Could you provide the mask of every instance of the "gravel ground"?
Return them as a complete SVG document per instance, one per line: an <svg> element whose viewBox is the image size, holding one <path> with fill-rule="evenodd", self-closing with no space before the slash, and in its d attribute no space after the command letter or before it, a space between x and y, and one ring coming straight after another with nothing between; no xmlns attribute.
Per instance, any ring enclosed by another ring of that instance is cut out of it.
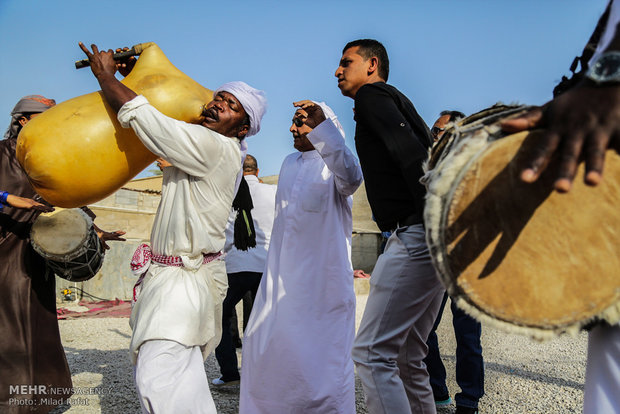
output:
<svg viewBox="0 0 620 414"><path fill-rule="evenodd" d="M482 345L485 362L485 385L486 395L480 400L480 413L581 413L585 372L587 336L583 333L576 337L561 337L549 342L539 343L522 336L508 334L483 325ZM69 404L58 408L52 412L74 414L81 413L140 413L140 408L132 380L132 367L128 352L131 332L126 318L104 318L100 319L64 320L59 321L62 338L76 391ZM438 331L443 359L448 373L448 386L453 398L458 389L454 378L455 358L455 342L448 305ZM238 412L238 386L211 388L219 413L226 414ZM206 361L205 366L209 380L220 376L215 358L212 354ZM361 386L356 378L357 413L366 413ZM367 296L358 295L357 323L361 317ZM454 412L455 406L439 410L440 414Z"/></svg>

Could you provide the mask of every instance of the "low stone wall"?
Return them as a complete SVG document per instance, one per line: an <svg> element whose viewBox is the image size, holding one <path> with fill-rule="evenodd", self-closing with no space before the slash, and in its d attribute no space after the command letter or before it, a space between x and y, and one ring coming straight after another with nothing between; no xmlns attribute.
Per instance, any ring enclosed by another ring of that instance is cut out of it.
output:
<svg viewBox="0 0 620 414"><path fill-rule="evenodd" d="M62 303L63 297L61 291L65 288L76 287L77 299L96 299L80 293L80 289L97 298L113 300L114 299L131 300L133 287L137 279L130 271L129 262L137 246L150 238L150 232L160 199L161 177L153 177L146 179L134 180L110 196L88 207L97 215L96 223L100 228L109 231L122 230L126 232L127 242L108 242L111 249L107 251L102 268L96 276L87 282L76 283L57 278L57 300ZM366 198L365 189L362 185L354 195L353 216L352 253L353 268L362 270L371 274L377 258L381 242L381 236L376 225L371 219L371 213ZM267 183L277 183L277 176L263 177Z"/></svg>
<svg viewBox="0 0 620 414"><path fill-rule="evenodd" d="M110 249L106 253L101 270L91 279L85 282L70 282L57 277L57 302L64 302L62 291L65 287L72 289L77 294L75 299L94 300L98 299L81 293L80 289L95 297L108 300L118 299L130 300L137 277L131 273L129 264L135 250L144 241L135 239L124 242L109 242ZM372 233L354 233L352 239L352 260L354 269L361 269L368 273L371 273L378 255L378 251L381 240L380 234ZM360 282L362 291L357 293L367 293L367 288L365 282Z"/></svg>

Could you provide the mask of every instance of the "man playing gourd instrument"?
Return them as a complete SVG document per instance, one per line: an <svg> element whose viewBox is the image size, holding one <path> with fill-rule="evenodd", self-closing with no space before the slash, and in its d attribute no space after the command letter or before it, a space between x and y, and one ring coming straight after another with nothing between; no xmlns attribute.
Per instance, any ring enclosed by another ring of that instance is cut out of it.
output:
<svg viewBox="0 0 620 414"><path fill-rule="evenodd" d="M125 76L131 70L132 62L117 65L112 56L112 51L100 51L92 44L92 53L80 43L90 62L91 68L101 87L106 101L117 114L122 126L132 128L145 146L152 152L172 164L163 171L162 196L151 234L151 248L137 249L131 268L142 275L134 294L135 303L130 320L133 332L130 348L135 368L135 381L143 412L154 413L216 413L216 408L210 393L203 363L204 359L215 347L221 336L222 301L226 294L227 278L224 262L218 259L225 242L224 232L240 173L245 137L256 134L266 107L264 93L241 82L227 83L214 92L214 99L206 105L202 125L190 124L167 117L150 105L145 97L138 95L115 78L117 66Z"/></svg>

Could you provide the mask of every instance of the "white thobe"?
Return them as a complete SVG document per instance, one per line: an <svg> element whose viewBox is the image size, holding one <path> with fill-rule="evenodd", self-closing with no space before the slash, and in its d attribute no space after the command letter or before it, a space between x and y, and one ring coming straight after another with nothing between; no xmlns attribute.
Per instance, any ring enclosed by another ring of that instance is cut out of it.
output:
<svg viewBox="0 0 620 414"><path fill-rule="evenodd" d="M167 117L152 107L144 97L139 96L123 105L117 116L122 126L133 128L141 141L151 152L169 161L173 166L164 169L161 200L155 217L151 237L153 254L181 257L184 267L173 267L152 263L143 281L140 295L132 311L130 322L133 332L130 346L134 363L141 344L149 340L172 340L188 347L199 346L205 359L215 347L221 335L221 305L226 292L227 280L224 262L218 259L202 266L203 254L222 251L225 241L224 232L234 194L235 179L241 168L239 141L219 134L202 126L190 124Z"/></svg>
<svg viewBox="0 0 620 414"><path fill-rule="evenodd" d="M234 224L236 216L235 209L231 212L226 229L226 242L224 250L226 254L225 258L227 274L243 272L251 272L262 273L264 268L271 237L271 233L274 219L276 186L259 182L258 177L254 175L246 175L245 178L251 195L253 207L251 213L256 235L256 247L244 251L237 249L234 245Z"/></svg>
<svg viewBox="0 0 620 414"><path fill-rule="evenodd" d="M240 399L240 414L274 413L355 413L354 374L351 352L354 334L355 301L351 260L352 208L352 195L363 180L358 161L348 148L332 119L326 119L307 136L317 150L289 155L284 161L280 172L276 200L276 213L266 267L244 337Z"/></svg>
<svg viewBox="0 0 620 414"><path fill-rule="evenodd" d="M620 387L620 323L609 326L604 325L595 327L589 332L587 364L584 399L584 414L615 413L620 412L620 397L618 391ZM605 50L615 36L620 19L620 1L613 0L607 24L596 51L589 62L590 66Z"/></svg>

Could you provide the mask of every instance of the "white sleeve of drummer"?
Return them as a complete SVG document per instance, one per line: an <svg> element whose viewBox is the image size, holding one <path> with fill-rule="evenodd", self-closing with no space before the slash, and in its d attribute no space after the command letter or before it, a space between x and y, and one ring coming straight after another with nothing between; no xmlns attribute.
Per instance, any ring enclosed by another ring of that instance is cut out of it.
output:
<svg viewBox="0 0 620 414"><path fill-rule="evenodd" d="M609 45L615 36L618 24L620 21L620 0L613 0L611 7L609 16L606 25L605 30L602 35L596 50L587 65L591 65Z"/></svg>
<svg viewBox="0 0 620 414"><path fill-rule="evenodd" d="M170 162L173 166L182 170L191 176L204 177L217 168L222 159L231 159L224 155L231 151L239 152L239 145L235 140L223 136L202 126L191 124L171 118L163 114L153 107L144 96L138 96L123 105L118 112L118 120L124 128L131 127L145 147L156 155Z"/></svg>

